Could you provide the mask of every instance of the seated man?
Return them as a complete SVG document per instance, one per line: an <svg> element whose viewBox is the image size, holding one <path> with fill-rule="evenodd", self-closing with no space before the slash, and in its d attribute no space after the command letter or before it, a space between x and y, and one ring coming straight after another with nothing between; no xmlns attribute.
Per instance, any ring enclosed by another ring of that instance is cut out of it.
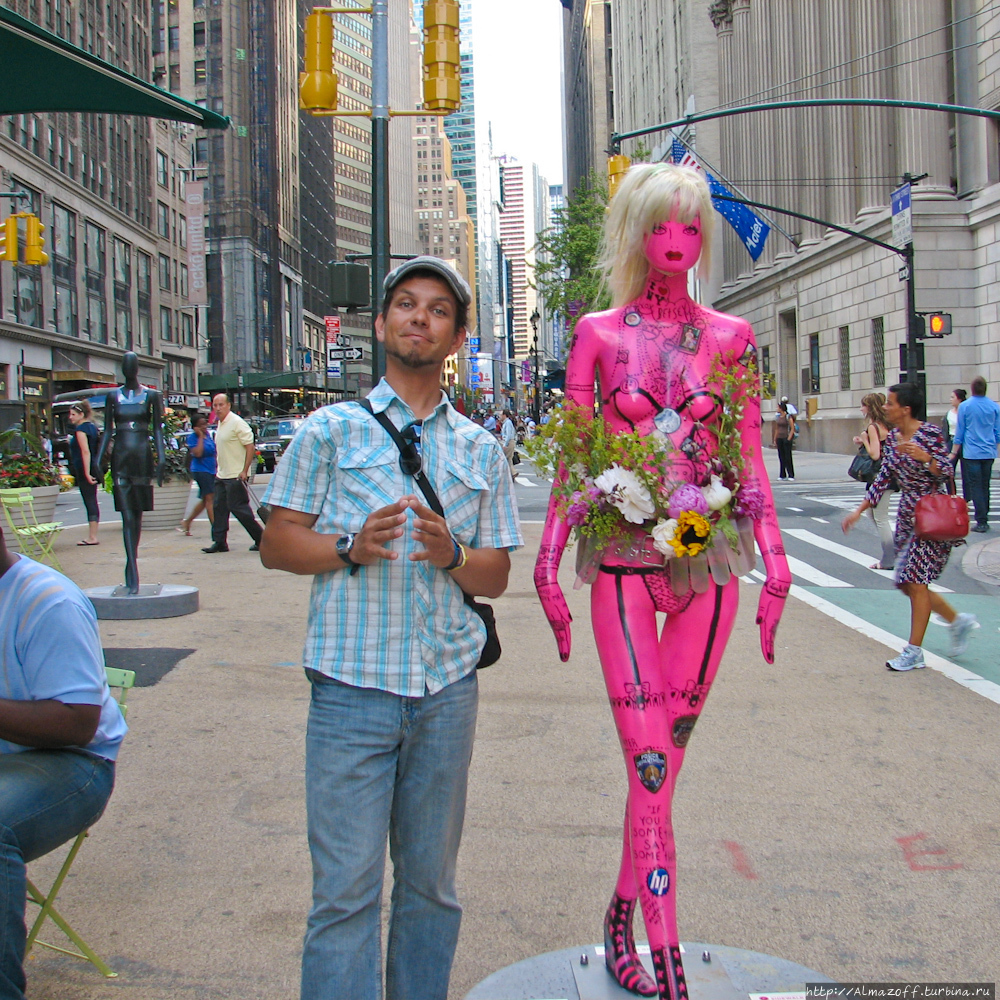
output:
<svg viewBox="0 0 1000 1000"><path fill-rule="evenodd" d="M102 813L113 788L116 754L127 728L106 681L104 659L93 606L75 584L51 568L8 551L0 529L0 718L0 1000L22 1000L26 983L23 966L25 944L26 863L49 852L93 824Z"/></svg>

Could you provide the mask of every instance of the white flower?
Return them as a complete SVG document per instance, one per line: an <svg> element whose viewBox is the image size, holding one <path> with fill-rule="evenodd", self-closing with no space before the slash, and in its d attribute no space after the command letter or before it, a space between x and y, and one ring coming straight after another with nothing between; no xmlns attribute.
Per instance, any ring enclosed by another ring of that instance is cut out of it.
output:
<svg viewBox="0 0 1000 1000"><path fill-rule="evenodd" d="M662 554L669 557L674 555L674 550L667 540L674 538L678 525L678 521L672 518L658 521L652 530L651 534L653 538L654 548Z"/></svg>
<svg viewBox="0 0 1000 1000"><path fill-rule="evenodd" d="M608 496L609 501L617 507L625 519L631 523L640 524L653 515L655 511L649 492L633 472L614 464L594 480L595 486Z"/></svg>
<svg viewBox="0 0 1000 1000"><path fill-rule="evenodd" d="M733 495L731 490L724 486L720 478L716 475L712 475L710 485L702 488L702 492L708 505L709 509L715 511L720 510L729 503Z"/></svg>

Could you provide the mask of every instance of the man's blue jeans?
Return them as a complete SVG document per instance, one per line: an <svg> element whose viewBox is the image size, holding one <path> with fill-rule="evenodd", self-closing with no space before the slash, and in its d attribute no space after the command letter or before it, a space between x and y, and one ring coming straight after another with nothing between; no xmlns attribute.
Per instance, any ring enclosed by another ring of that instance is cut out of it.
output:
<svg viewBox="0 0 1000 1000"><path fill-rule="evenodd" d="M988 523L990 500L989 491L993 459L970 459L962 457L961 462L964 491L966 499L973 504L977 524L984 525Z"/></svg>
<svg viewBox="0 0 1000 1000"><path fill-rule="evenodd" d="M474 672L434 695L411 699L378 690L353 687L312 673L312 695L306 742L306 801L314 880L313 904L305 937L302 972L302 1000L377 1000L381 995L381 899L387 837L394 870L386 964L387 1000L445 1000L462 913L455 894L456 861L464 818L468 770L473 747L478 701L478 682Z"/></svg>
<svg viewBox="0 0 1000 1000"><path fill-rule="evenodd" d="M22 1000L26 983L23 966L25 944L26 863L43 856L89 827L100 817L112 792L115 770L112 762L76 750L59 749L0 754L0 1000Z"/></svg>

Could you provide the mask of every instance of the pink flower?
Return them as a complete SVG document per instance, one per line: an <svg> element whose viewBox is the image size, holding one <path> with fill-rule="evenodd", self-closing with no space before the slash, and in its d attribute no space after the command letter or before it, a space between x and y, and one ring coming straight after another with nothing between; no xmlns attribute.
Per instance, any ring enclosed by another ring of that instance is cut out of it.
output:
<svg viewBox="0 0 1000 1000"><path fill-rule="evenodd" d="M670 518L678 518L684 511L691 511L703 515L708 514L709 508L701 489L691 484L687 484L676 489L670 497L668 511Z"/></svg>
<svg viewBox="0 0 1000 1000"><path fill-rule="evenodd" d="M733 513L738 517L748 517L757 521L763 516L765 508L765 496L759 489L752 487L743 487L738 490L733 501Z"/></svg>

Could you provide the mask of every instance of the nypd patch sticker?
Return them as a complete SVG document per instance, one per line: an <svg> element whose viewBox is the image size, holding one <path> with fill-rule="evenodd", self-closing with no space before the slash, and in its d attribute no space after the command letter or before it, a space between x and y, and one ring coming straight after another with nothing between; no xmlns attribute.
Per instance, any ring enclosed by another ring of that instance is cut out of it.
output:
<svg viewBox="0 0 1000 1000"><path fill-rule="evenodd" d="M665 755L661 752L649 750L634 756L634 761L638 776L643 785L652 793L658 792L664 781L666 770Z"/></svg>

